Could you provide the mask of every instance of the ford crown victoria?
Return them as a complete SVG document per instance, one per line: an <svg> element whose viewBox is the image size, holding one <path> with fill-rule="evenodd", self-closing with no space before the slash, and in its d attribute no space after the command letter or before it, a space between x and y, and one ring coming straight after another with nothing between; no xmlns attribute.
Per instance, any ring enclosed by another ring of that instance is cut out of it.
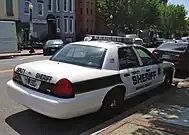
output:
<svg viewBox="0 0 189 135"><path fill-rule="evenodd" d="M38 61L21 64L14 68L13 78L7 82L7 93L13 100L21 104L34 111L52 118L63 119L67 119L95 112L99 110L105 116L115 114L119 111L123 104L123 101L146 91L151 90L161 85L168 87L170 87L174 74L175 69L173 64L168 62L163 62L151 54L148 50L141 46L130 44L131 45L116 42L104 41L84 41L71 43L64 47L48 60Z"/></svg>

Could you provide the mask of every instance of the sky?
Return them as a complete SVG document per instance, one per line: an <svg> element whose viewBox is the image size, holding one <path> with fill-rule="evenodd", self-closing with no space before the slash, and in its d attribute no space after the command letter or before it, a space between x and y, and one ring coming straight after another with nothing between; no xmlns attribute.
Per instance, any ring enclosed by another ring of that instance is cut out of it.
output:
<svg viewBox="0 0 189 135"><path fill-rule="evenodd" d="M187 15L189 18L189 0L169 0L169 3L177 4L181 4L185 6L186 10L188 11L188 15Z"/></svg>

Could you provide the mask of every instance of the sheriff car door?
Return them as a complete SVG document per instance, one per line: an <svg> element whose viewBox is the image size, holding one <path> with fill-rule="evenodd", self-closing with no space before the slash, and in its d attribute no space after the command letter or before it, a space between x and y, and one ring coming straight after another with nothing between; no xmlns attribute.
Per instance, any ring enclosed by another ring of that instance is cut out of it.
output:
<svg viewBox="0 0 189 135"><path fill-rule="evenodd" d="M133 81L134 76L138 76L136 75L141 74L141 69L139 61L137 56L132 47L123 47L118 49L119 66L120 74L121 78L125 85L127 89L127 93L126 94L128 97L138 92L136 91L143 88L140 88L140 87L142 83L136 83L134 79Z"/></svg>
<svg viewBox="0 0 189 135"><path fill-rule="evenodd" d="M157 60L148 50L143 47L137 47L139 46L135 47L134 47L137 53L139 58L142 62L142 71L143 73L141 77L142 82L144 82L145 86L144 84L145 89L147 89L157 85L157 82L158 84L160 74L159 67Z"/></svg>

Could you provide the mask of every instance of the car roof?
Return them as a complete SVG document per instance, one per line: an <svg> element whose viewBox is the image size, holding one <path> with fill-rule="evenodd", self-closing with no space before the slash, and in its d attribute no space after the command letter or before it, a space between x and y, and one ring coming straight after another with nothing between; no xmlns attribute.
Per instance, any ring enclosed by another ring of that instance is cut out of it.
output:
<svg viewBox="0 0 189 135"><path fill-rule="evenodd" d="M97 41L84 41L69 43L72 44L77 44L89 46L102 47L107 49L109 48L118 47L116 48L131 46L139 46L141 45L131 44L127 44L119 42L107 41L95 40Z"/></svg>

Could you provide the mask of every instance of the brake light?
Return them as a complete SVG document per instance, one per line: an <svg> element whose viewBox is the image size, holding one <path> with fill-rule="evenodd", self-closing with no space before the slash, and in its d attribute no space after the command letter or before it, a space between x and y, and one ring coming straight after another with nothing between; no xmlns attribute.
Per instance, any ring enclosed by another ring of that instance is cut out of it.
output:
<svg viewBox="0 0 189 135"><path fill-rule="evenodd" d="M154 55L158 54L157 53L155 50L151 53Z"/></svg>
<svg viewBox="0 0 189 135"><path fill-rule="evenodd" d="M53 93L53 94L59 97L74 97L74 93L72 88L71 83L70 81L64 78L60 80L56 83L55 87L50 91Z"/></svg>
<svg viewBox="0 0 189 135"><path fill-rule="evenodd" d="M182 56L176 56L176 60L184 60L184 57Z"/></svg>

